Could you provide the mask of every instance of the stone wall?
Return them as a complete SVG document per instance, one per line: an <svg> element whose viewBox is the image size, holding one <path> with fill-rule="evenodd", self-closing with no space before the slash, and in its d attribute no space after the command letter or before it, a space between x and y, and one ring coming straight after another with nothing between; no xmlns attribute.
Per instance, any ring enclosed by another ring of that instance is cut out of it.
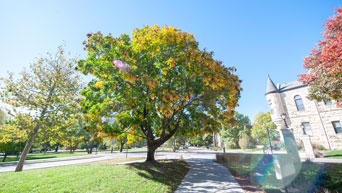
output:
<svg viewBox="0 0 342 193"><path fill-rule="evenodd" d="M292 129L297 142L299 142L304 133L301 127L302 122L309 122L312 130L313 135L310 137L313 144L320 144L329 150L329 146L333 149L342 149L342 134L336 134L331 121L340 121L342 124L342 109L336 107L334 103L330 105L325 105L324 102L317 102L314 100L310 100L307 98L309 90L308 86L303 87L299 87L291 90L284 91L280 93L271 93L266 95L267 101L271 101L272 105L273 106L269 108L274 108L274 112L271 116L273 121L277 126L278 129L280 129L284 126L283 121L280 116L284 112L287 116L287 122L288 126ZM294 97L297 95L301 96L304 105L305 111L298 111L295 102Z"/></svg>

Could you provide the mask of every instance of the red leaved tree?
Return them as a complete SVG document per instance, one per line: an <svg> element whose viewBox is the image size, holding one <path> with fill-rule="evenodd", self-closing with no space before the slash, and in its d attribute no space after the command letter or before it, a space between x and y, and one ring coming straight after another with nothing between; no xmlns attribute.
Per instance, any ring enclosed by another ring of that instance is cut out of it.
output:
<svg viewBox="0 0 342 193"><path fill-rule="evenodd" d="M316 47L311 50L311 55L304 58L304 66L307 70L307 73L299 75L300 77L299 81L304 83L310 85L310 92L309 97L312 99L321 100L326 99L330 100L332 99L337 101L336 103L340 106L342 106L342 37L342 8L337 8L333 17L327 19L325 24L323 26L325 31L322 33L323 39L319 41Z"/></svg>

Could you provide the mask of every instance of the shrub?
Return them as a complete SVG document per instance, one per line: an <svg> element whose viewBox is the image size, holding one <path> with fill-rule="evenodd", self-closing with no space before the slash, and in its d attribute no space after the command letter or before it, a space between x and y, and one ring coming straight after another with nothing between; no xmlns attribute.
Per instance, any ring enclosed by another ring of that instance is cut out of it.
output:
<svg viewBox="0 0 342 193"><path fill-rule="evenodd" d="M248 135L247 134L243 134L241 138L239 140L239 146L242 147L240 148L244 150L253 146L253 142L252 138Z"/></svg>
<svg viewBox="0 0 342 193"><path fill-rule="evenodd" d="M317 143L316 143L312 143L312 146L314 150L318 150L323 151L327 149L321 144Z"/></svg>
<svg viewBox="0 0 342 193"><path fill-rule="evenodd" d="M296 143L298 151L299 150L303 150L304 148L302 141L297 141Z"/></svg>

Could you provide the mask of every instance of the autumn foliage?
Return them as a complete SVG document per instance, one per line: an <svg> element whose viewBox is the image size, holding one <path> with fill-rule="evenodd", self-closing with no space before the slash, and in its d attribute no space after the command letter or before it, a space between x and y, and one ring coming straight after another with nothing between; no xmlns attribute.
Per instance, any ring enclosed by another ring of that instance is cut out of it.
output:
<svg viewBox="0 0 342 193"><path fill-rule="evenodd" d="M324 39L320 40L315 48L311 50L311 55L304 58L304 66L307 70L307 74L300 74L300 81L311 86L310 94L310 98L319 100L326 99L331 99L336 100L341 106L342 92L342 8L338 8L335 10L336 14L334 16L326 20L326 23L322 26L324 27L323 38Z"/></svg>
<svg viewBox="0 0 342 193"><path fill-rule="evenodd" d="M149 156L157 148L176 133L195 135L200 132L217 130L220 126L220 121L231 119L233 111L240 95L240 81L234 73L235 68L226 68L221 62L214 59L212 53L200 49L193 35L169 26L160 27L156 25L151 27L147 26L134 30L131 37L125 34L115 38L111 35L106 35L99 33L88 34L88 38L84 43L88 54L86 60L80 60L77 68L85 74L90 74L95 77L81 93L86 99L82 104L87 121L105 133L119 133L126 132L129 136L133 135L146 138L149 151ZM155 160L148 156L148 160Z"/></svg>

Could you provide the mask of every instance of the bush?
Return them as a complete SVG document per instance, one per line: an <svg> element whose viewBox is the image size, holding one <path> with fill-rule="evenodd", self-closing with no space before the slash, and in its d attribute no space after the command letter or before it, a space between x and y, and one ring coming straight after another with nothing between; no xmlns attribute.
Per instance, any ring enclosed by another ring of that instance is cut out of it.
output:
<svg viewBox="0 0 342 193"><path fill-rule="evenodd" d="M312 146L314 150L316 150L323 151L327 149L321 144L317 143L316 143L312 143Z"/></svg>
<svg viewBox="0 0 342 193"><path fill-rule="evenodd" d="M224 142L226 149L237 149L240 147L238 147L232 142Z"/></svg>
<svg viewBox="0 0 342 193"><path fill-rule="evenodd" d="M241 149L245 150L245 149L253 147L253 142L252 138L248 135L247 134L243 134L241 138L239 140L239 145L241 148Z"/></svg>
<svg viewBox="0 0 342 193"><path fill-rule="evenodd" d="M303 142L301 141L297 141L296 143L298 151L301 150L305 149L304 148Z"/></svg>

